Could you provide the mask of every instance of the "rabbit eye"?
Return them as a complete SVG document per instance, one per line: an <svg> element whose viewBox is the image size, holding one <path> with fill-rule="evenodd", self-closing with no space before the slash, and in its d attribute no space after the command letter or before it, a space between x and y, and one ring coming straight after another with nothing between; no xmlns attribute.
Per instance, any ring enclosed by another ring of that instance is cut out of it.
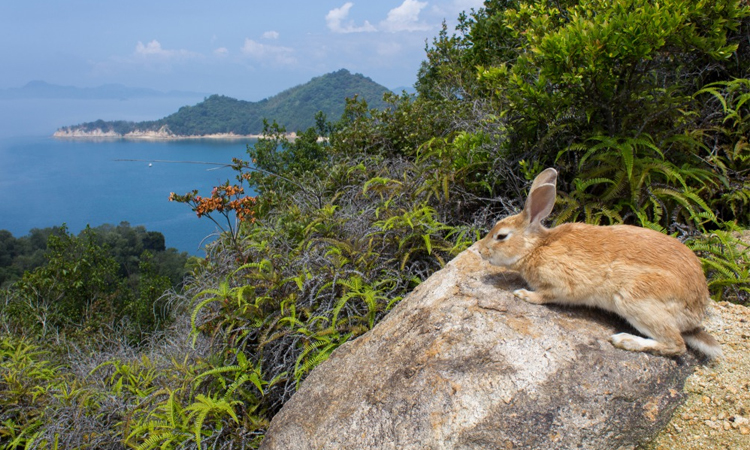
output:
<svg viewBox="0 0 750 450"><path fill-rule="evenodd" d="M508 236L508 234L497 234L495 237L496 240L501 241L506 240Z"/></svg>

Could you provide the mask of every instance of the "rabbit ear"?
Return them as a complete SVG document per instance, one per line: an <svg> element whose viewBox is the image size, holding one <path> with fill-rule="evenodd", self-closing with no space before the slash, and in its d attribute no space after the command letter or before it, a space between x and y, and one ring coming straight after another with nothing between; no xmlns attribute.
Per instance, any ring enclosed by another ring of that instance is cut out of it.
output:
<svg viewBox="0 0 750 450"><path fill-rule="evenodd" d="M557 171L553 168L548 168L543 171L535 178L529 191L531 193L540 186L544 184L549 184L556 185Z"/></svg>
<svg viewBox="0 0 750 450"><path fill-rule="evenodd" d="M535 187L530 193L525 205L523 213L529 221L530 225L537 225L550 214L555 205L556 193L556 188L555 184L547 183Z"/></svg>

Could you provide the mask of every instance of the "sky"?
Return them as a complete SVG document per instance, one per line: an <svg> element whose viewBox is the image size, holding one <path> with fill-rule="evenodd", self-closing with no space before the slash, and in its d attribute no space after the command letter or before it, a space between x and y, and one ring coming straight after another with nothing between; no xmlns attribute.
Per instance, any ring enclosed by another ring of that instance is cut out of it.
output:
<svg viewBox="0 0 750 450"><path fill-rule="evenodd" d="M245 100L257 101L324 74L344 68L362 74L391 89L413 85L421 62L425 59L425 44L437 36L444 20L452 32L460 12L481 7L482 0L333 0L203 0L1 0L0 12L0 89L19 87L34 79L67 86L90 87L117 82L132 87L145 87L163 91L182 90L225 95Z"/></svg>

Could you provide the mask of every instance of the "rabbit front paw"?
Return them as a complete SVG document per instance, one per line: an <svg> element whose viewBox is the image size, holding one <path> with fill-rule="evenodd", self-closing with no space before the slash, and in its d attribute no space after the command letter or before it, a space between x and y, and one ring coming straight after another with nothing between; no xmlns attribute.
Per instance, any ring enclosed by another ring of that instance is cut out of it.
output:
<svg viewBox="0 0 750 450"><path fill-rule="evenodd" d="M536 292L531 291L524 289L518 289L513 292L513 295L529 303L536 304L542 304L546 303L543 296Z"/></svg>

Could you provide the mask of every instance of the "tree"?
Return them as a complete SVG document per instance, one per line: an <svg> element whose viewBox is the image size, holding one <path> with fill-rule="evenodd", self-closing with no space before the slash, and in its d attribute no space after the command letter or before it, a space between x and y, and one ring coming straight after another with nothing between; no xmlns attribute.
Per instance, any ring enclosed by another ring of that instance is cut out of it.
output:
<svg viewBox="0 0 750 450"><path fill-rule="evenodd" d="M80 237L69 234L66 227L62 227L62 236L51 235L48 240L48 249L45 255L46 264L30 272L26 272L23 277L16 285L16 293L20 297L17 303L21 310L29 314L25 317L18 317L24 322L45 332L51 327L58 329L83 330L87 328L97 329L105 325L111 325L117 317L116 312L122 309L127 296L123 284L118 276L118 265L114 259L108 255L106 249L97 244L94 232L89 228L85 229Z"/></svg>

